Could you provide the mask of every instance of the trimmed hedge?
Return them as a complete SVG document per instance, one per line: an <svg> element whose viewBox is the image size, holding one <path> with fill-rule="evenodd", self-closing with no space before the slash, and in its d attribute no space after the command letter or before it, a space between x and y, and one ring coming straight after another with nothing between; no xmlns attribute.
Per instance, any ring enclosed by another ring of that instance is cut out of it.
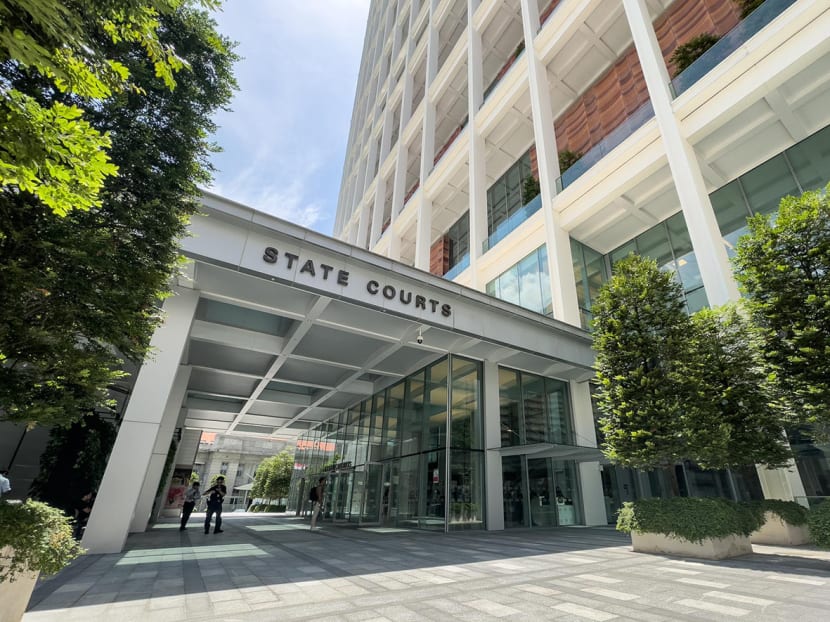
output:
<svg viewBox="0 0 830 622"><path fill-rule="evenodd" d="M826 501L810 511L808 523L811 538L814 544L823 548L830 548L830 502Z"/></svg>
<svg viewBox="0 0 830 622"><path fill-rule="evenodd" d="M777 515L781 520L794 526L799 526L807 524L810 513L808 509L796 502L770 499L765 500L745 502L741 504L756 513L763 526L764 520L764 516L767 511Z"/></svg>
<svg viewBox="0 0 830 622"><path fill-rule="evenodd" d="M617 530L627 533L634 531L644 533L656 533L680 538L698 543L708 538L720 538L736 535L748 536L762 525L762 520L757 513L742 505L725 499L717 498L676 497L668 499L644 499L625 503L619 513L617 524Z"/></svg>

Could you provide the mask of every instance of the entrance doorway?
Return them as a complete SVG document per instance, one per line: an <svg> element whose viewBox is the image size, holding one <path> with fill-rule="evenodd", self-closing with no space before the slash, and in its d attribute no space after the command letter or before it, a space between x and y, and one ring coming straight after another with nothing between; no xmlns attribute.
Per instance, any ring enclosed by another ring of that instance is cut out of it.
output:
<svg viewBox="0 0 830 622"><path fill-rule="evenodd" d="M576 465L575 461L563 461L550 458L530 458L524 455L502 456L502 473L505 528L520 527L545 527L582 524L582 519Z"/></svg>

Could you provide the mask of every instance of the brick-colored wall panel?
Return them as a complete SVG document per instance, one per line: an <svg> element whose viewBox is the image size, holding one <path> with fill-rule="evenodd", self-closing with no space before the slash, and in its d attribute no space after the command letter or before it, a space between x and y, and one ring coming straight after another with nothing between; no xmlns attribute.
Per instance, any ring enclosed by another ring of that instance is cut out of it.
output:
<svg viewBox="0 0 830 622"><path fill-rule="evenodd" d="M443 236L434 243L430 250L430 273L439 276L443 276L449 270L450 250L450 241L448 236Z"/></svg>
<svg viewBox="0 0 830 622"><path fill-rule="evenodd" d="M584 153L598 143L649 99L636 51L632 45L606 73L575 102L568 110L555 121L555 131L559 149ZM668 60L677 46L705 32L723 36L741 20L735 0L678 0L655 24L655 32L670 74L675 70Z"/></svg>

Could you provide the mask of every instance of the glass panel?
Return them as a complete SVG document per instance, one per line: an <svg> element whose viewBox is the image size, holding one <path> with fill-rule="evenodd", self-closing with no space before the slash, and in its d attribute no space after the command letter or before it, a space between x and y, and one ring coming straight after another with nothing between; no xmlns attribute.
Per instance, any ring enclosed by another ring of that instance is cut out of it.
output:
<svg viewBox="0 0 830 622"><path fill-rule="evenodd" d="M518 271L517 266L513 266L499 277L500 298L505 301L518 305L520 304Z"/></svg>
<svg viewBox="0 0 830 622"><path fill-rule="evenodd" d="M501 443L502 447L518 445L522 444L520 413L520 402L521 396L518 372L506 369L499 368L500 413Z"/></svg>
<svg viewBox="0 0 830 622"><path fill-rule="evenodd" d="M708 299L704 288L702 287L694 291L686 292L686 304L688 311L690 314L709 306Z"/></svg>
<svg viewBox="0 0 830 622"><path fill-rule="evenodd" d="M404 381L399 383L388 389L386 403L384 422L383 447L383 458L390 458L400 456L400 446L398 438L398 426L404 401L405 385Z"/></svg>
<svg viewBox="0 0 830 622"><path fill-rule="evenodd" d="M423 370L405 380L407 388L405 402L401 418L400 433L401 455L407 455L419 452L422 448L424 413L424 381L425 373Z"/></svg>
<svg viewBox="0 0 830 622"><path fill-rule="evenodd" d="M783 156L779 155L752 170L740 178L741 183L753 213L768 214L777 211L781 198L787 195L800 195L798 187Z"/></svg>
<svg viewBox="0 0 830 622"><path fill-rule="evenodd" d="M364 400L360 406L359 430L356 444L355 461L355 465L364 464L366 461L367 451L371 418L370 414L371 406L371 400Z"/></svg>
<svg viewBox="0 0 830 622"><path fill-rule="evenodd" d="M361 522L366 523L376 523L380 521L381 498L381 490L383 487L383 464L368 464L366 467L366 481L364 494L365 500L363 511L361 514Z"/></svg>
<svg viewBox="0 0 830 622"><path fill-rule="evenodd" d="M638 250L641 255L655 259L658 265L661 270L676 270L665 223L661 223L637 237L636 241Z"/></svg>
<svg viewBox="0 0 830 622"><path fill-rule="evenodd" d="M735 253L735 246L739 237L747 231L746 220L749 215L749 211L743 196L738 179L710 194L710 198L720 230L725 242L729 256L732 257Z"/></svg>
<svg viewBox="0 0 830 622"><path fill-rule="evenodd" d="M368 451L367 462L378 462L383 456L383 418L385 399L385 391L375 395L372 401L372 407L370 420L371 424L369 432L369 447Z"/></svg>
<svg viewBox="0 0 830 622"><path fill-rule="evenodd" d="M419 515L418 507L419 497L419 467L420 457L416 455L401 458L398 479L392 482L393 489L391 513L391 518L396 526L412 526L411 521Z"/></svg>
<svg viewBox="0 0 830 622"><path fill-rule="evenodd" d="M547 426L546 441L553 443L574 445L574 441L568 397L568 387L567 383L557 380L546 378L545 383L547 418Z"/></svg>
<svg viewBox="0 0 830 622"><path fill-rule="evenodd" d="M540 278L542 313L549 316L553 316L551 286L549 274L546 246L542 245L538 250L539 270Z"/></svg>
<svg viewBox="0 0 830 622"><path fill-rule="evenodd" d="M548 527L557 525L556 514L557 502L553 494L555 488L553 468L553 461L548 458L540 459L527 459L528 468L529 500L529 510L532 527Z"/></svg>
<svg viewBox="0 0 830 622"><path fill-rule="evenodd" d="M353 481L353 486L350 505L349 522L359 522L362 514L361 510L365 493L366 479L365 467L361 466L355 469Z"/></svg>
<svg viewBox="0 0 830 622"><path fill-rule="evenodd" d="M524 416L525 440L526 444L541 443L546 441L545 434L546 427L545 423L545 412L544 378L534 375L523 373L521 377L522 401Z"/></svg>
<svg viewBox="0 0 830 622"><path fill-rule="evenodd" d="M557 513L557 521L559 525L570 525L582 523L580 508L581 502L579 491L576 463L572 461L551 461L554 478L554 490Z"/></svg>
<svg viewBox="0 0 830 622"><path fill-rule="evenodd" d="M504 518L505 528L522 527L526 525L525 490L521 456L502 456L502 471Z"/></svg>
<svg viewBox="0 0 830 622"><path fill-rule="evenodd" d="M480 363L453 356L452 361L452 390L451 433L450 442L452 447L478 449L482 448L481 414L480 403L481 405Z"/></svg>
<svg viewBox="0 0 830 622"><path fill-rule="evenodd" d="M808 190L824 188L830 179L830 127L827 127L788 150L786 154L802 188Z"/></svg>
<svg viewBox="0 0 830 622"><path fill-rule="evenodd" d="M682 213L678 213L666 221L675 258L679 277L684 290L695 289L703 285L702 279L696 255L693 250L686 224Z"/></svg>
<svg viewBox="0 0 830 622"><path fill-rule="evenodd" d="M422 509L417 518L417 526L424 529L445 530L446 478L446 452L442 450L420 455L420 465L422 476L422 493L418 507Z"/></svg>
<svg viewBox="0 0 830 622"><path fill-rule="evenodd" d="M427 369L427 382L428 398L425 403L427 417L425 423L427 427L425 449L445 448L446 444L447 400L448 360L445 358Z"/></svg>
<svg viewBox="0 0 830 622"><path fill-rule="evenodd" d="M543 309L542 303L538 256L536 252L533 252L518 263L519 291L520 302L521 306L538 313L542 313Z"/></svg>
<svg viewBox="0 0 830 622"><path fill-rule="evenodd" d="M452 450L451 457L451 471L449 517L448 523L451 529L479 529L483 527L483 453L478 451Z"/></svg>
<svg viewBox="0 0 830 622"><path fill-rule="evenodd" d="M632 240L631 240L610 253L610 259L613 269L613 264L622 259L626 257L631 253L636 253L637 251L636 243Z"/></svg>
<svg viewBox="0 0 830 622"><path fill-rule="evenodd" d="M728 474L725 470L715 471L702 469L697 465L689 461L684 462L685 472L689 495L697 497L717 497L733 499L732 489L729 482Z"/></svg>

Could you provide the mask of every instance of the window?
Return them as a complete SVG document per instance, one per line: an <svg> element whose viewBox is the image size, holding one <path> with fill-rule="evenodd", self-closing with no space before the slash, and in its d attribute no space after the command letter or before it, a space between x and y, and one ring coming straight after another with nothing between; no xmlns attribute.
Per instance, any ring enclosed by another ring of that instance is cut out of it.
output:
<svg viewBox="0 0 830 622"><path fill-rule="evenodd" d="M449 268L456 266L469 252L469 212L467 212L457 220L449 229L447 235L450 244L449 261Z"/></svg>
<svg viewBox="0 0 830 622"><path fill-rule="evenodd" d="M220 470L220 474L224 476L226 476L229 468L229 463L227 462L222 462L221 465Z"/></svg>
<svg viewBox="0 0 830 622"><path fill-rule="evenodd" d="M486 285L486 294L542 314L552 316L552 296L548 268L546 246L541 246L495 279Z"/></svg>
<svg viewBox="0 0 830 622"><path fill-rule="evenodd" d="M499 368L501 443L503 447L529 444L548 443L575 445L568 393L568 384L562 381L507 369Z"/></svg>
<svg viewBox="0 0 830 622"><path fill-rule="evenodd" d="M488 235L492 235L496 230L498 226L523 207L522 187L525 179L531 176L530 151L528 151L501 176L487 191L488 225Z"/></svg>

